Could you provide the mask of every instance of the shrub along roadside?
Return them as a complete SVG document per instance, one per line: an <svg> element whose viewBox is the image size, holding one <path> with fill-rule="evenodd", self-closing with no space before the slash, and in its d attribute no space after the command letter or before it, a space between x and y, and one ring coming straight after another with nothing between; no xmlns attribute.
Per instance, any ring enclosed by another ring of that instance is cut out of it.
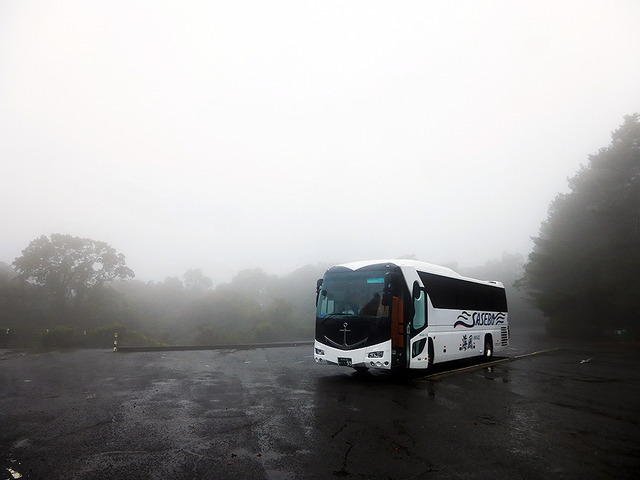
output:
<svg viewBox="0 0 640 480"><path fill-rule="evenodd" d="M113 348L115 334L118 333L118 344L129 346L157 346L161 344L149 338L120 324L109 325L88 331L79 331L71 327L63 326L57 326L52 329L48 329L38 334L29 334L7 329L0 329L0 348L34 348L55 349L78 348Z"/></svg>

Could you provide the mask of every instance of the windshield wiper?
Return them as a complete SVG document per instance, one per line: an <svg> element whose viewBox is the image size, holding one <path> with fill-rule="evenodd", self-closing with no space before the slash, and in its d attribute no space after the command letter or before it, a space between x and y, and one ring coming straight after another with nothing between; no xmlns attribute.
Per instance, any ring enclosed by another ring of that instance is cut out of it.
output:
<svg viewBox="0 0 640 480"><path fill-rule="evenodd" d="M353 316L357 315L354 313L345 312L341 313L331 313L325 314L319 317L320 318L343 317L341 316Z"/></svg>

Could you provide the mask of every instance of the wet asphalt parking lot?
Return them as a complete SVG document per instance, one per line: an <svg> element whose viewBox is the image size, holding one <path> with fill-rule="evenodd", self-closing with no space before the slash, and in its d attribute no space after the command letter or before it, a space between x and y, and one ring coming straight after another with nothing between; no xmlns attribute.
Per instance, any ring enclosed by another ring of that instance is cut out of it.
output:
<svg viewBox="0 0 640 480"><path fill-rule="evenodd" d="M233 350L124 353L101 350L32 353L0 351L0 479L144 479L333 479L530 479L637 478L640 465L640 348L629 344L553 344L540 336L513 335L507 361L490 364L460 362L437 368L433 376L395 376L379 373L362 375L345 368L315 365L311 346ZM558 347L562 348L522 357L517 356Z"/></svg>

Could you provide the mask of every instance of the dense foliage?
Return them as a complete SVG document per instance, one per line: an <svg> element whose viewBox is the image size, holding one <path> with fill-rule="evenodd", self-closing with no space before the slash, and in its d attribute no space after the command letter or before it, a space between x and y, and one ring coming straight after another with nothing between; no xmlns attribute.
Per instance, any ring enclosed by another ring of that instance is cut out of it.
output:
<svg viewBox="0 0 640 480"><path fill-rule="evenodd" d="M590 157L588 163L569 181L570 193L558 195L550 206L547 220L542 225L519 283L529 291L533 302L549 319L548 328L550 333L563 336L598 337L607 335L638 332L640 303L640 123L638 114L626 117L623 125L613 133L611 144Z"/></svg>
<svg viewBox="0 0 640 480"><path fill-rule="evenodd" d="M213 288L211 280L198 269L189 269L181 279L172 276L161 282L142 282L131 279L133 272L126 266L123 256L104 243L55 233L49 238L44 236L32 241L11 266L0 261L0 346L97 346L110 347L113 341L114 325L118 325L122 344L149 344L153 342L172 344L220 344L313 339L315 282L324 272L326 265L306 266L282 277L269 275L260 269L241 270L230 282Z"/></svg>

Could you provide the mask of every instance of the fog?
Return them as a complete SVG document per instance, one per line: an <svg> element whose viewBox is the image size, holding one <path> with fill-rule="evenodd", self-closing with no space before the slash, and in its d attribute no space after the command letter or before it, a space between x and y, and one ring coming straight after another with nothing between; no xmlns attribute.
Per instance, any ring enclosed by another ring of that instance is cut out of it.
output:
<svg viewBox="0 0 640 480"><path fill-rule="evenodd" d="M34 238L56 232L106 241L124 255L139 280L161 280L198 267L216 283L230 279L239 269L260 267L273 274L285 274L304 264L414 255L424 261L476 266L510 251L526 255L556 193L567 191L567 178L608 142L625 115L640 110L639 3L635 1L557 2L279 2L62 1L53 3L7 0L0 4L0 211L0 261L11 263Z"/></svg>

